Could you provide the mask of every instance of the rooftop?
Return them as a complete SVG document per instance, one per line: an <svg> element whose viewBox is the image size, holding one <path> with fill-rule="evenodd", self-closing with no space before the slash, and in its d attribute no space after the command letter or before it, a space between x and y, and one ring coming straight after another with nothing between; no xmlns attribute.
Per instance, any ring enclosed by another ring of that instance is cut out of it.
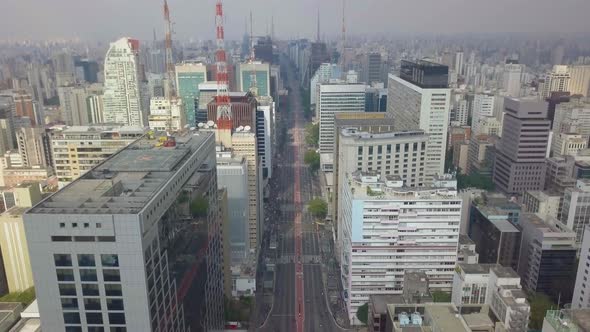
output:
<svg viewBox="0 0 590 332"><path fill-rule="evenodd" d="M420 130L412 131L399 131L395 132L393 131L389 132L371 133L366 131L358 130L354 128L343 128L341 131L341 135L345 137L353 137L361 140L378 139L386 139L401 138L414 137L423 141L427 141L428 137L425 132Z"/></svg>
<svg viewBox="0 0 590 332"><path fill-rule="evenodd" d="M31 209L28 213L35 214L137 214L146 206L151 199L176 172L191 155L196 152L207 139L214 134L210 132L188 132L174 137L174 143L167 147L158 140L147 135L136 141L104 161L61 190L42 201Z"/></svg>

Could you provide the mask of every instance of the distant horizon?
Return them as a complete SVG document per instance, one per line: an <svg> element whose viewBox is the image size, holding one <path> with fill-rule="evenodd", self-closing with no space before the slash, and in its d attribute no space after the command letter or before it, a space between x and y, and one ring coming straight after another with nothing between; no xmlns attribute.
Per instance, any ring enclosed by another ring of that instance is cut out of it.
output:
<svg viewBox="0 0 590 332"><path fill-rule="evenodd" d="M566 35L587 34L590 29L590 21L585 17L590 10L590 0L567 0L567 4L551 0L497 0L484 3L467 0L430 0L391 2L387 0L366 0L362 1L346 0L347 32L350 36L378 36L488 34L539 34ZM162 15L162 0L151 1L139 0L104 0L93 2L74 2L67 0L42 1L38 0L4 0L3 9L0 13L0 41L92 40L103 41L114 40L122 36L130 36L142 40L152 40L154 27L160 39L164 36L164 21ZM226 20L225 27L227 40L240 40L246 31L249 13L253 11L255 35L270 34L271 23L274 19L275 35L280 39L304 38L315 39L317 26L317 10L321 16L321 36L336 38L340 35L342 18L342 2L338 0L249 0L249 1L224 1ZM214 38L214 0L170 0L169 5L176 32L175 40L210 40ZM557 5L568 10L558 10Z"/></svg>

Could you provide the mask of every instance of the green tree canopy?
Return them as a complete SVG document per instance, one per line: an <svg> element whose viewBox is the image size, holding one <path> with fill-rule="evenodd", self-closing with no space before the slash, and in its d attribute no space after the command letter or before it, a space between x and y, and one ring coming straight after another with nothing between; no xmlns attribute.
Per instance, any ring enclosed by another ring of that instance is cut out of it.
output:
<svg viewBox="0 0 590 332"><path fill-rule="evenodd" d="M537 293L529 297L530 307L531 308L530 315L530 319L529 328L536 330L541 330L543 323L544 318L546 314L547 310L554 308L556 309L557 307L553 302L550 297L545 294L541 293Z"/></svg>
<svg viewBox="0 0 590 332"><path fill-rule="evenodd" d="M320 219L324 219L327 215L328 210L328 206L326 202L323 199L319 198L315 198L309 202L308 211L315 217Z"/></svg>
<svg viewBox="0 0 590 332"><path fill-rule="evenodd" d="M457 181L458 189L472 188L476 188L490 191L494 189L494 184L490 175L483 175L476 171L469 175L462 174L460 168L458 173L457 171Z"/></svg>
<svg viewBox="0 0 590 332"><path fill-rule="evenodd" d="M320 154L313 150L307 150L304 156L304 162L309 166L311 171L316 173L318 169L319 171L320 165Z"/></svg>
<svg viewBox="0 0 590 332"><path fill-rule="evenodd" d="M306 143L310 146L317 147L319 143L319 123L317 124L309 123L306 127L306 134L305 139Z"/></svg>
<svg viewBox="0 0 590 332"><path fill-rule="evenodd" d="M359 320L366 325L368 321L368 303L365 303L358 308L356 315Z"/></svg>
<svg viewBox="0 0 590 332"><path fill-rule="evenodd" d="M197 196L190 204L190 211L193 217L203 217L207 215L208 209L208 202L204 197L200 196Z"/></svg>
<svg viewBox="0 0 590 332"><path fill-rule="evenodd" d="M447 292L439 291L433 291L431 294L433 298L433 302L437 302L446 303L451 302L451 294Z"/></svg>

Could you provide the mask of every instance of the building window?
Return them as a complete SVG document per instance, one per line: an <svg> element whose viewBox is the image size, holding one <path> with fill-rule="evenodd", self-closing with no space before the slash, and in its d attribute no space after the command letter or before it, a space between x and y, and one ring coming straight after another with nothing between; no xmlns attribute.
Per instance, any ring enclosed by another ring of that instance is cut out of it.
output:
<svg viewBox="0 0 590 332"><path fill-rule="evenodd" d="M79 254L78 257L78 265L82 267L91 267L95 266L95 259L94 255L90 254Z"/></svg>
<svg viewBox="0 0 590 332"><path fill-rule="evenodd" d="M101 310L101 306L100 299L98 298L85 298L84 301L84 309L88 311Z"/></svg>
<svg viewBox="0 0 590 332"><path fill-rule="evenodd" d="M75 312L65 312L67 313L63 313L63 316L65 324L80 324L80 318L79 313Z"/></svg>
<svg viewBox="0 0 590 332"><path fill-rule="evenodd" d="M76 296L76 288L74 284L59 284L58 286L60 295L63 296Z"/></svg>
<svg viewBox="0 0 590 332"><path fill-rule="evenodd" d="M79 326L66 326L65 331L66 332L82 332L82 328Z"/></svg>
<svg viewBox="0 0 590 332"><path fill-rule="evenodd" d="M92 326L88 327L88 332L104 332L104 327L100 326ZM102 320L102 315L101 318Z"/></svg>
<svg viewBox="0 0 590 332"><path fill-rule="evenodd" d="M113 269L104 269L103 271L103 275L104 281L109 282L117 282L121 280L119 270Z"/></svg>
<svg viewBox="0 0 590 332"><path fill-rule="evenodd" d="M109 318L109 323L115 325L124 325L125 323L125 315L122 313L110 313L108 314Z"/></svg>
<svg viewBox="0 0 590 332"><path fill-rule="evenodd" d="M105 289L105 292L106 296L122 296L122 292L121 285L119 284L106 284L104 285Z"/></svg>
<svg viewBox="0 0 590 332"><path fill-rule="evenodd" d="M56 266L72 266L72 262L71 255L67 254L54 254L54 261Z"/></svg>
<svg viewBox="0 0 590 332"><path fill-rule="evenodd" d="M86 313L86 317L87 323L88 324L96 325L103 324L102 313Z"/></svg>
<svg viewBox="0 0 590 332"><path fill-rule="evenodd" d="M76 298L63 298L59 299L61 300L62 309L67 310L77 310L78 308L78 302Z"/></svg>
<svg viewBox="0 0 590 332"><path fill-rule="evenodd" d="M82 284L82 292L84 296L99 296L99 292L98 285L96 284Z"/></svg>
<svg viewBox="0 0 590 332"><path fill-rule="evenodd" d="M74 274L72 269L56 269L57 276L57 280L60 281L74 281Z"/></svg>
<svg viewBox="0 0 590 332"><path fill-rule="evenodd" d="M123 300L121 299L113 299L109 298L108 300L107 298L107 307L109 311L113 311L124 310Z"/></svg>
<svg viewBox="0 0 590 332"><path fill-rule="evenodd" d="M92 269L80 269L80 277L82 281L93 282L97 281L97 275L96 270Z"/></svg>
<svg viewBox="0 0 590 332"><path fill-rule="evenodd" d="M118 255L114 254L102 254L101 257L101 261L103 266L113 267L117 267L119 266Z"/></svg>

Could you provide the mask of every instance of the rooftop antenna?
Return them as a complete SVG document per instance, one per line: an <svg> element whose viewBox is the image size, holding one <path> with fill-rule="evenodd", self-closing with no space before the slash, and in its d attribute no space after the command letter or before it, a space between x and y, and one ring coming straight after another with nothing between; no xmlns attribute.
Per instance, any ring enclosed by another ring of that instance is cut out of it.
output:
<svg viewBox="0 0 590 332"><path fill-rule="evenodd" d="M216 5L216 42L217 46L216 55L216 70L217 90L216 95L218 128L221 130L232 130L232 120L230 103L228 89L228 77L226 57L226 53L224 47L223 7L222 0L217 0Z"/></svg>

